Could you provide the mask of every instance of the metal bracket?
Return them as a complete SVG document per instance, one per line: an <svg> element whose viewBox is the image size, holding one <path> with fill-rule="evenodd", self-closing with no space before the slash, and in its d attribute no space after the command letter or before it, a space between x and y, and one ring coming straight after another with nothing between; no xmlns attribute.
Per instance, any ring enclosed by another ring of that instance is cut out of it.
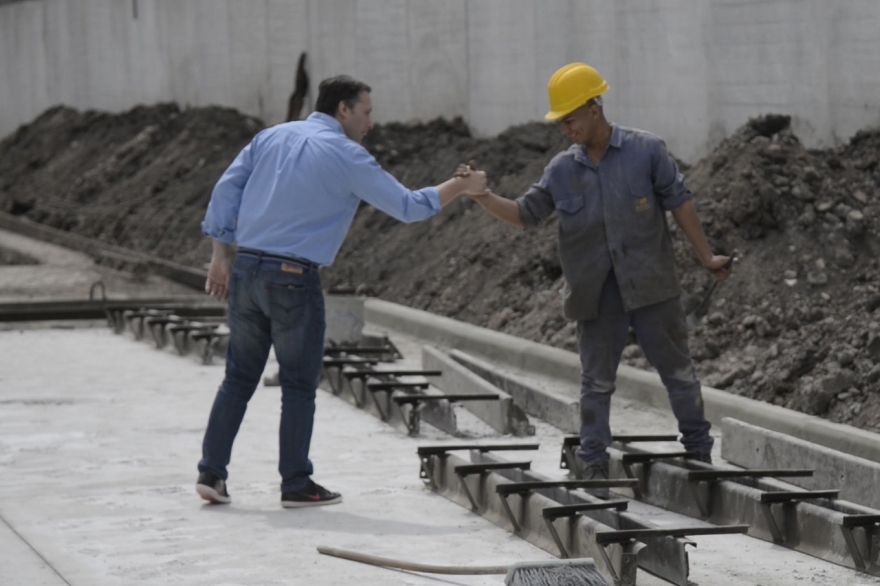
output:
<svg viewBox="0 0 880 586"><path fill-rule="evenodd" d="M643 488L647 486L647 467L653 462L657 460L672 459L682 458L683 459L692 459L696 458L696 454L692 452L666 452L662 453L626 453L621 456L621 465L627 478L634 479L638 479L632 468L632 464L642 464L644 473L638 486L633 487L634 496L638 499L642 499L644 491Z"/></svg>
<svg viewBox="0 0 880 586"><path fill-rule="evenodd" d="M840 490L817 490L815 491L783 491L765 492L760 495L760 503L762 512L772 536L774 542L781 543L785 541L785 536L777 523L772 510L772 504L781 504L786 505L798 502L804 500L837 498ZM783 517L785 514L785 508L783 505Z"/></svg>
<svg viewBox="0 0 880 586"><path fill-rule="evenodd" d="M460 465L455 467L454 472L459 477L460 484L474 511L479 510L479 506L468 486L466 480L467 476L478 474L481 479L490 472L496 470L507 470L512 469L529 470L531 465L530 461L520 461L518 462L506 462L475 464Z"/></svg>
<svg viewBox="0 0 880 586"><path fill-rule="evenodd" d="M449 444L445 445L419 446L417 452L420 459L420 478L428 481L429 486L436 490L438 486L434 477L435 462L433 458L446 458L449 451L474 450L483 453L497 451L531 451L539 449L540 444Z"/></svg>
<svg viewBox="0 0 880 586"><path fill-rule="evenodd" d="M549 507L542 509L542 515L545 523L549 530L554 541L559 549L561 557L564 559L570 558L569 554L557 532L554 521L559 518L564 517L568 518L570 524L572 519L578 517L581 511L590 511L608 509L613 509L618 512L627 510L628 505L628 501L624 500L611 500L606 502L596 503L583 503L572 505L568 505Z"/></svg>
<svg viewBox="0 0 880 586"><path fill-rule="evenodd" d="M876 566L878 553L878 543L880 539L878 535L878 524L880 524L880 515L872 514L862 514L858 515L848 515L844 516L840 527L856 568L863 571L868 571ZM853 531L857 528L862 528L864 532L867 551L863 551L859 544Z"/></svg>
<svg viewBox="0 0 880 586"><path fill-rule="evenodd" d="M733 480L747 478L762 478L805 477L812 476L815 471L808 469L753 469L749 470L692 470L687 473L688 485L703 518L709 518L711 514L712 493L716 483L722 480Z"/></svg>

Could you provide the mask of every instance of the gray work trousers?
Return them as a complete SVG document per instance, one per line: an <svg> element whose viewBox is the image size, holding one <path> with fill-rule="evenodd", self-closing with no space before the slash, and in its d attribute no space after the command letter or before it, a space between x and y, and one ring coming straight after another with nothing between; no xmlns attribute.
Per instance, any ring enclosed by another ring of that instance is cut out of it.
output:
<svg viewBox="0 0 880 586"><path fill-rule="evenodd" d="M615 389L616 372L627 340L629 328L632 327L646 358L658 372L667 391L672 410L677 419L682 443L687 451L710 453L714 442L709 433L711 425L705 418L701 387L688 351L686 317L678 297L629 312L625 312L615 273L611 271L602 288L597 319L578 322L578 336L580 357L582 366L580 447L577 453L585 466L602 464L608 460L606 449L611 443L611 433L609 421L611 397Z"/></svg>

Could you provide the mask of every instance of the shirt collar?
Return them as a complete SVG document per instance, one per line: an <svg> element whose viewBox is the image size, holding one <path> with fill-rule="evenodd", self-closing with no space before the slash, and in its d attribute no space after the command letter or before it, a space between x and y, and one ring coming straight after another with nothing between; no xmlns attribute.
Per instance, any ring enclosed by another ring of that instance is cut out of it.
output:
<svg viewBox="0 0 880 586"><path fill-rule="evenodd" d="M622 133L617 125L611 122L612 129L612 133L611 138L609 144L610 147L621 148L622 142Z"/></svg>
<svg viewBox="0 0 880 586"><path fill-rule="evenodd" d="M592 166L596 166L589 158L586 152L586 148L582 145L574 145L574 156L575 160L585 165ZM620 149L622 145L622 132L616 124L611 123L612 133L609 143L609 148L612 147Z"/></svg>
<svg viewBox="0 0 880 586"><path fill-rule="evenodd" d="M313 112L308 116L307 120L321 122L333 130L335 130L342 134L345 134L340 123L336 118L320 112Z"/></svg>

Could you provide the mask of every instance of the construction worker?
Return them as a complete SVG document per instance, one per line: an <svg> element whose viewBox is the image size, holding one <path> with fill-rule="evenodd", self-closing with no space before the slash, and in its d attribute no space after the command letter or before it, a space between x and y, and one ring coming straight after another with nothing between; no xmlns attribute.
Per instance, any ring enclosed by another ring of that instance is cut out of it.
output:
<svg viewBox="0 0 880 586"><path fill-rule="evenodd" d="M557 211L560 260L566 284L564 314L577 322L579 351L582 366L580 447L577 452L588 479L608 478L608 447L611 442L609 416L617 369L631 327L649 362L656 368L667 390L685 448L704 462L711 462L710 424L705 418L700 384L688 351L685 314L682 307L666 213L671 212L705 268L723 282L731 273L729 257L714 254L708 243L683 177L660 137L606 121L601 97L610 87L593 67L575 62L557 71L548 83L550 110L544 118L559 122L562 133L575 144L552 159L539 182L514 202L487 191L472 198L490 213L516 228L533 228ZM456 174L468 175L467 167L460 167Z"/></svg>
<svg viewBox="0 0 880 586"><path fill-rule="evenodd" d="M216 396L205 433L196 489L201 497L213 503L231 502L226 485L227 469L235 436L265 367L271 345L279 362L282 397L280 444L281 504L286 508L340 503L341 496L312 481L313 466L308 457L313 426L316 392L322 368L326 310L317 268L332 264L362 200L403 222L428 220L463 193L485 190L485 173L471 173L467 178L455 177L435 187L410 191L385 172L361 144L372 125L370 87L347 76L325 79L320 85L315 110L306 120L281 124L262 131L243 149L216 184L201 228L213 241L213 253L205 290L218 300L229 299L229 338L225 377Z"/></svg>

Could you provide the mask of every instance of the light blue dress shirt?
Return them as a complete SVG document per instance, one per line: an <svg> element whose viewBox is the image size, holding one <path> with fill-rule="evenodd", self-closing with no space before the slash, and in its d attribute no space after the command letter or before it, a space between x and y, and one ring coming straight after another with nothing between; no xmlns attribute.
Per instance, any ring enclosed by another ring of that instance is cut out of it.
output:
<svg viewBox="0 0 880 586"><path fill-rule="evenodd" d="M272 254L302 258L323 266L331 265L346 236L361 200L403 222L414 222L434 217L441 209L438 190L434 187L411 191L382 169L373 156L362 146L346 137L340 124L334 117L314 112L306 120L281 124L262 131L239 154L215 186L202 227L204 234L221 242Z"/></svg>

